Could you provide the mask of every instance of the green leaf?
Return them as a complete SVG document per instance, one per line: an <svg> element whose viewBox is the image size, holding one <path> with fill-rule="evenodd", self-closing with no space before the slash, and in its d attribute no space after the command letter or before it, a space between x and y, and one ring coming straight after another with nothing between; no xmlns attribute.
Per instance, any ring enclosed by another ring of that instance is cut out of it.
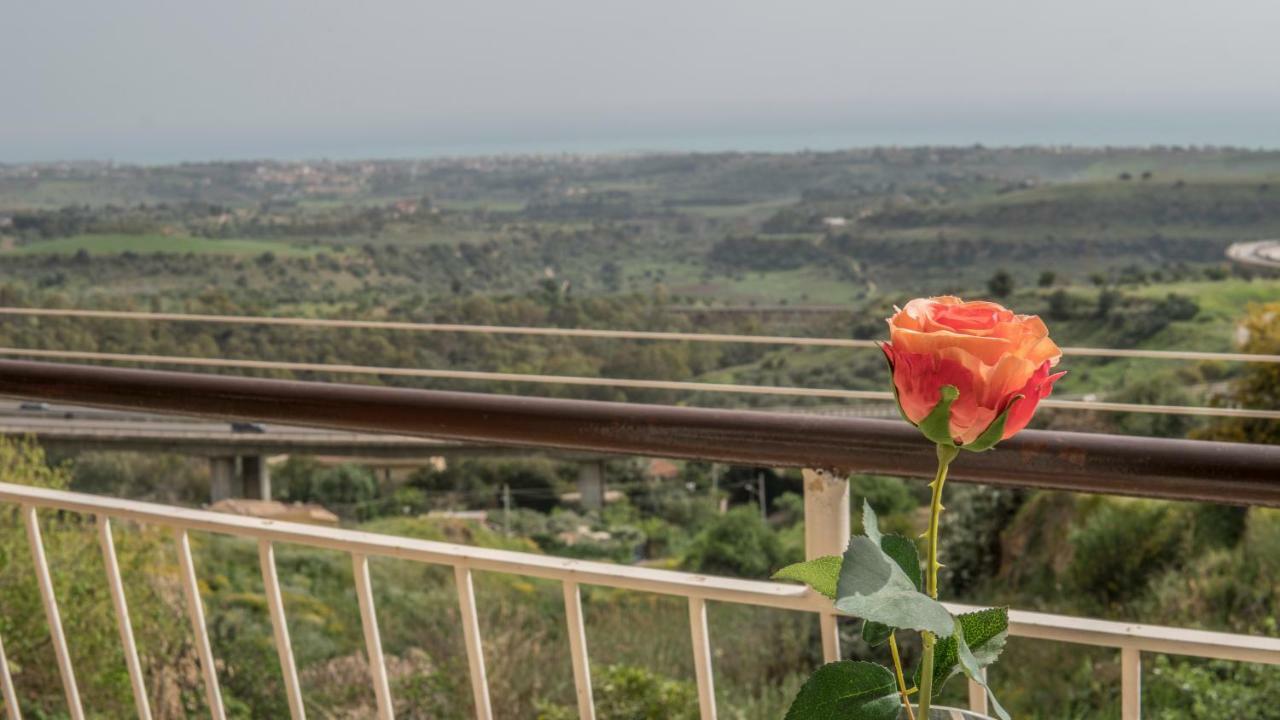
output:
<svg viewBox="0 0 1280 720"><path fill-rule="evenodd" d="M864 499L863 522L868 537L876 540L885 554L892 558L911 581L916 590L921 587L922 579L918 550L914 542L897 534L883 535L879 531L877 515ZM804 583L830 599L836 599L838 580L844 559L837 556L825 556L785 567L773 575L774 580L791 580ZM886 642L892 628L873 621L864 622L863 630L864 638L873 646Z"/></svg>
<svg viewBox="0 0 1280 720"><path fill-rule="evenodd" d="M880 541L881 549L895 561L913 583L918 591L922 585L922 573L917 545L913 541L900 535L891 534L882 536ZM893 629L884 624L865 620L862 630L863 639L873 648L887 641Z"/></svg>
<svg viewBox="0 0 1280 720"><path fill-rule="evenodd" d="M786 715L784 720L897 720L900 704L893 674L886 668L870 662L840 661L822 666L808 679L798 692Z"/></svg>
<svg viewBox="0 0 1280 720"><path fill-rule="evenodd" d="M1009 713L1002 706L994 695L989 686L982 671L982 666L967 644L962 633L958 630L955 636L957 643L957 654L960 666L967 677L981 686L986 691L992 710L1000 720L1011 720Z"/></svg>
<svg viewBox="0 0 1280 720"><path fill-rule="evenodd" d="M926 437L936 444L955 447L955 443L950 433L950 410L953 403L959 396L959 390L953 385L944 385L939 390L939 400L932 410L917 426Z"/></svg>
<svg viewBox="0 0 1280 720"><path fill-rule="evenodd" d="M865 535L852 538L843 558L838 581L836 607L843 612L892 627L928 631L943 637L951 635L956 625L949 612L939 603L917 589L916 585L892 557Z"/></svg>
<svg viewBox="0 0 1280 720"><path fill-rule="evenodd" d="M896 534L883 535L880 544L883 551L893 559L909 578L917 590L922 589L923 577L919 553L916 543L910 539Z"/></svg>
<svg viewBox="0 0 1280 720"><path fill-rule="evenodd" d="M1026 397L1020 394L1014 396L1004 410L987 428L979 437L969 444L960 446L962 449L974 452L982 452L992 448L1003 439L1004 428L1009 414L1015 403Z"/></svg>
<svg viewBox="0 0 1280 720"><path fill-rule="evenodd" d="M965 641L979 667L985 667L995 662L1004 648L1008 634L1008 608L990 608L960 615L955 618ZM959 665L959 650L956 638L961 632L949 637L940 637L935 648L934 675L934 691L941 690L947 681L963 670ZM920 679L920 667L916 667L915 679L918 686Z"/></svg>
<svg viewBox="0 0 1280 720"><path fill-rule="evenodd" d="M864 534L879 546L882 536L878 526L878 519L868 500L864 499L863 508L863 524Z"/></svg>
<svg viewBox="0 0 1280 720"><path fill-rule="evenodd" d="M837 583L843 559L839 556L823 556L812 560L793 564L783 568L772 576L774 580L793 580L807 584L816 591L833 600L836 598Z"/></svg>
<svg viewBox="0 0 1280 720"><path fill-rule="evenodd" d="M861 633L864 641L871 647L877 647L887 642L894 631L894 629L886 625L872 621L866 620L863 624Z"/></svg>

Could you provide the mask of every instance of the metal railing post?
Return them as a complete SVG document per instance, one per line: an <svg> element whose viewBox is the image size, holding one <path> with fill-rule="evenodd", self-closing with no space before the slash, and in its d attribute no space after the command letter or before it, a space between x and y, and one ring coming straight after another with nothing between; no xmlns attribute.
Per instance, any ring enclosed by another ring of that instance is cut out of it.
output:
<svg viewBox="0 0 1280 720"><path fill-rule="evenodd" d="M97 515L100 544L103 554L109 588L115 612L135 704L140 720L150 720L151 712L129 614L117 557L115 551L110 520L107 515Z"/></svg>
<svg viewBox="0 0 1280 720"><path fill-rule="evenodd" d="M62 624L45 552L42 541L37 512L34 506L24 506L22 510L40 592L47 620L69 712L72 720L84 720L84 714Z"/></svg>
<svg viewBox="0 0 1280 720"><path fill-rule="evenodd" d="M1122 715L1122 720L1140 720L1141 714L1141 652L1137 647L1126 646L1121 648Z"/></svg>
<svg viewBox="0 0 1280 720"><path fill-rule="evenodd" d="M392 720L394 711L391 696L372 592L368 560L366 555L356 553L352 555L354 577L366 645L371 678L378 708L378 720Z"/></svg>
<svg viewBox="0 0 1280 720"><path fill-rule="evenodd" d="M562 583L563 587L566 617L579 715L580 720L595 720L594 701L592 687L588 652L579 585L575 581L567 580Z"/></svg>
<svg viewBox="0 0 1280 720"><path fill-rule="evenodd" d="M983 686L970 678L967 683L969 709L977 713L986 715L989 711L987 694ZM979 672L984 681L987 679L987 668L982 668Z"/></svg>
<svg viewBox="0 0 1280 720"><path fill-rule="evenodd" d="M837 477L826 470L802 470L804 489L804 519L806 560L828 555L842 556L846 548L850 534L850 495L848 479ZM823 612L819 616L825 663L840 660L840 651L837 615L833 612Z"/></svg>
<svg viewBox="0 0 1280 720"><path fill-rule="evenodd" d="M2 638L0 638L0 697L4 702L6 720L21 720L20 711L7 660L4 650Z"/></svg>
<svg viewBox="0 0 1280 720"><path fill-rule="evenodd" d="M270 540L259 540L259 555L264 587L271 619L275 644L281 667L289 709L292 720L305 720L305 712L292 649L274 555L274 547Z"/></svg>
<svg viewBox="0 0 1280 720"><path fill-rule="evenodd" d="M182 584L187 601L189 619L191 623L194 639L206 692L206 700L212 720L225 720L225 712L221 696L216 667L211 647L192 557L188 532L184 529L178 527L175 532Z"/></svg>
<svg viewBox="0 0 1280 720"><path fill-rule="evenodd" d="M701 720L716 720L717 714L715 699L712 653L708 630L706 600L700 597L689 597L689 612L695 671L699 700Z"/></svg>
<svg viewBox="0 0 1280 720"><path fill-rule="evenodd" d="M459 565L454 567L465 644L469 665L476 720L492 720L493 715L490 698L472 576L471 570L465 566Z"/></svg>

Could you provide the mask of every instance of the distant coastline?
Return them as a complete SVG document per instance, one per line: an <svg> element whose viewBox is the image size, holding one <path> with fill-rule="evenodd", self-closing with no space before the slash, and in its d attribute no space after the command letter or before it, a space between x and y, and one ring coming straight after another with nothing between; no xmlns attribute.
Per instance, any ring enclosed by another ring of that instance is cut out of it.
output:
<svg viewBox="0 0 1280 720"><path fill-rule="evenodd" d="M11 148L0 144L0 164L53 162L106 161L145 165L163 165L191 162L258 160L303 161L328 160L342 161L514 156L623 155L673 153L834 151L877 147L964 146L1011 147L1100 147L1207 146L1259 150L1280 149L1280 126L1261 122L1261 118L1226 118L1219 125L1187 118L1127 118L1123 121L1063 119L1059 121L978 121L971 117L950 124L934 125L911 119L898 123L878 122L871 126L729 130L722 131L705 129L606 133L597 128L582 132L569 130L537 136L500 137L486 130L486 136L468 136L445 132L382 131L357 132L347 131L323 137L305 132L236 139L155 135L69 142L55 149L14 143Z"/></svg>

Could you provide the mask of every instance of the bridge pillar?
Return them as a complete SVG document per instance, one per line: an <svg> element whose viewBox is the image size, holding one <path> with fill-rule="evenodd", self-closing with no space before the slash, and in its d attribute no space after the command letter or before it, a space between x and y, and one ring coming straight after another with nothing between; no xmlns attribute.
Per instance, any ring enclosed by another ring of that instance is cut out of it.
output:
<svg viewBox="0 0 1280 720"><path fill-rule="evenodd" d="M605 487L603 463L599 461L580 462L577 482L577 486L581 499L582 506L587 510L603 510L605 494Z"/></svg>
<svg viewBox="0 0 1280 720"><path fill-rule="evenodd" d="M264 455L241 456L241 463L242 497L256 499L270 500L272 496L269 467Z"/></svg>
<svg viewBox="0 0 1280 720"><path fill-rule="evenodd" d="M221 500L233 497L233 483L235 476L235 457L211 457L210 462L211 477L210 488L211 502L217 502Z"/></svg>

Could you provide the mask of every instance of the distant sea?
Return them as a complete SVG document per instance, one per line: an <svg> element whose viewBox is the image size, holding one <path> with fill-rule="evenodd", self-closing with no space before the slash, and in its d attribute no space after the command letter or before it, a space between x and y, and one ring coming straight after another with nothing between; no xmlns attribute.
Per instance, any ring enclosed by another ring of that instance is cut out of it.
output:
<svg viewBox="0 0 1280 720"><path fill-rule="evenodd" d="M653 152L756 152L779 153L840 150L881 146L1052 146L1099 147L1103 146L1208 145L1280 150L1280 125L1269 118L1248 118L1238 123L1222 122L1218 129L1185 119L1163 117L1160 122L1149 122L1137 117L1115 122L1082 122L1077 117L1033 124L954 122L947 124L928 124L917 120L871 127L804 129L779 128L771 131L696 131L610 135L595 133L559 137L525 138L486 137L439 143L359 143L333 148L327 155L304 152L290 156L294 159L329 157L334 159L565 154L631 154Z"/></svg>
<svg viewBox="0 0 1280 720"><path fill-rule="evenodd" d="M990 114L943 117L918 115L893 119L831 121L818 127L754 124L750 129L699 122L695 127L667 129L593 126L583 130L567 129L530 131L514 119L509 133L489 125L482 130L442 132L404 128L362 131L348 130L325 132L304 128L287 132L242 133L235 137L161 129L99 138L83 135L68 142L12 143L0 139L0 163L70 160L111 160L124 163L165 164L187 161L271 159L288 160L317 160L396 159L517 155L630 154L653 152L770 152L825 151L874 146L967 145L1006 146L1042 145L1101 146L1211 145L1280 150L1280 123L1274 122L1275 113L1189 113L1151 112L1086 116L1067 114L1025 116Z"/></svg>

